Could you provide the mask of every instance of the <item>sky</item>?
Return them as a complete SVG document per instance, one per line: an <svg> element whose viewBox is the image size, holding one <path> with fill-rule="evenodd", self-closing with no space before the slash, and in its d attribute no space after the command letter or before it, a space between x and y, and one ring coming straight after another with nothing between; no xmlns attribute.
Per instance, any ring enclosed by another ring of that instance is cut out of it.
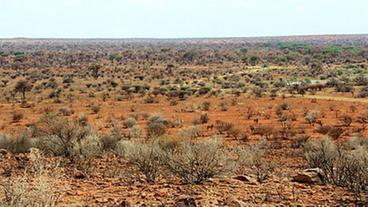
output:
<svg viewBox="0 0 368 207"><path fill-rule="evenodd" d="M24 37L35 38L178 38L201 37L242 37L265 36L304 35L317 34L359 34L368 33L368 0L362 0L232 0L0 0L0 38Z"/></svg>

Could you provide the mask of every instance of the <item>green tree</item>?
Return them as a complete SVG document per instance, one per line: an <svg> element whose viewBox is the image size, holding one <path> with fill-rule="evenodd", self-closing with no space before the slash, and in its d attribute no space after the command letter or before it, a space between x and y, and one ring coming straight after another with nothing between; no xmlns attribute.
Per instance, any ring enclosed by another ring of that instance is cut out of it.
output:
<svg viewBox="0 0 368 207"><path fill-rule="evenodd" d="M257 55L253 55L252 57L251 55L250 62L252 66L253 66L257 65L259 61L259 57Z"/></svg>
<svg viewBox="0 0 368 207"><path fill-rule="evenodd" d="M22 94L22 98L24 102L26 99L26 92L30 91L31 90L33 86L26 80L19 80L16 84L14 90L16 93L20 93Z"/></svg>

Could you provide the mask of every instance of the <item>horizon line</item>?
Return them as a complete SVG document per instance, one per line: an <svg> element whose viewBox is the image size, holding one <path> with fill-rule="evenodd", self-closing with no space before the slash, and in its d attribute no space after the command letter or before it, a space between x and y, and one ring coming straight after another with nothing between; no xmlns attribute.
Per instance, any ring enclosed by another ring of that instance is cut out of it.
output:
<svg viewBox="0 0 368 207"><path fill-rule="evenodd" d="M327 34L307 34L285 35L272 35L238 36L228 36L218 37L212 36L214 37L180 37L0 37L0 40L37 40L188 40L203 39L201 40L210 39L242 39L261 38L259 39L266 38L272 38L295 37L310 37L333 36L368 36L368 33L340 33L342 34L335 33Z"/></svg>

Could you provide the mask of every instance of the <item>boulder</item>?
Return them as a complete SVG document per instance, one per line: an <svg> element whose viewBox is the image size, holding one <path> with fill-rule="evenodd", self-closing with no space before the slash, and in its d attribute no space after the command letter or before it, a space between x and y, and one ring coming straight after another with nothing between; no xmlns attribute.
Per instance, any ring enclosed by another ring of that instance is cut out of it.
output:
<svg viewBox="0 0 368 207"><path fill-rule="evenodd" d="M317 168L312 168L314 169L308 169L304 170L293 177L292 180L294 182L312 184L321 184L323 180L322 172L321 169Z"/></svg>

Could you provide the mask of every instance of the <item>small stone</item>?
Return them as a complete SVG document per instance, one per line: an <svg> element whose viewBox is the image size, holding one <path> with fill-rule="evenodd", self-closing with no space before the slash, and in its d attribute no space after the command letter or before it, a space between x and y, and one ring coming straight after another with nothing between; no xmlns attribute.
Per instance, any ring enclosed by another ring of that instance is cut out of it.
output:
<svg viewBox="0 0 368 207"><path fill-rule="evenodd" d="M195 202L195 199L193 197L183 196L179 198L178 198L175 204L176 207L195 207L197 206Z"/></svg>
<svg viewBox="0 0 368 207"><path fill-rule="evenodd" d="M76 190L75 193L75 195L82 196L84 196L86 193L80 190Z"/></svg>
<svg viewBox="0 0 368 207"><path fill-rule="evenodd" d="M8 151L4 149L0 149L0 154L4 156L8 154L10 153Z"/></svg>
<svg viewBox="0 0 368 207"><path fill-rule="evenodd" d="M252 184L258 184L258 183L257 179L253 176L244 175L241 175L233 177L233 179L238 180L244 182L246 182Z"/></svg>
<svg viewBox="0 0 368 207"><path fill-rule="evenodd" d="M74 178L77 179L84 179L86 177L84 173L83 172L79 170L75 170L74 173Z"/></svg>
<svg viewBox="0 0 368 207"><path fill-rule="evenodd" d="M129 201L128 203L128 201L124 199L125 200L123 200L115 207L130 207L131 205Z"/></svg>

